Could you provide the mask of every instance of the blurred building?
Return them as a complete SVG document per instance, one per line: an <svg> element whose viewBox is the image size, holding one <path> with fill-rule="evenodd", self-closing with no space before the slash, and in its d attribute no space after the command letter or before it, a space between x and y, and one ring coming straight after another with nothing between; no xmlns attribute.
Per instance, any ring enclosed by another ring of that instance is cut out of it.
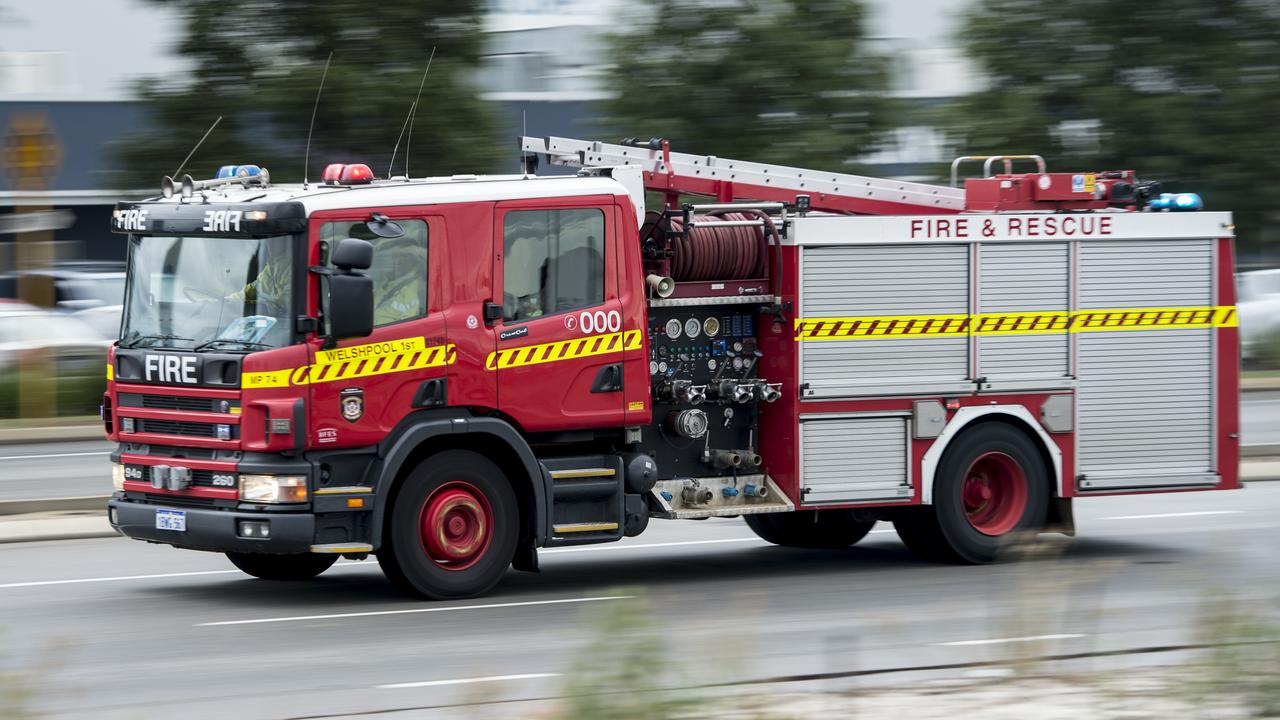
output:
<svg viewBox="0 0 1280 720"><path fill-rule="evenodd" d="M20 0L0 12L0 123L6 148L7 171L0 175L0 274L16 265L14 237L4 218L19 210L67 210L75 222L63 228L67 214L45 215L51 227L38 239L50 260L124 258L123 239L107 232L107 219L115 200L154 193L154 189L112 187L112 143L146 125L148 117L130 88L141 75L182 68L184 60L171 54L181 29L172 8L138 0L102 0L76 4L75 21L68 21L65 4ZM506 134L597 136L593 103L620 89L604 86L597 71L607 63L607 34L625 27L628 4L620 0L489 0L485 26L489 47L475 79L483 98L502 107ZM949 38L958 14L970 0L868 0L873 12L870 34L894 59L894 93L900 97L925 106L973 89L975 77ZM882 175L917 178L924 166L946 159L943 140L930 128L909 127L896 131L893 146L856 160L879 167Z"/></svg>

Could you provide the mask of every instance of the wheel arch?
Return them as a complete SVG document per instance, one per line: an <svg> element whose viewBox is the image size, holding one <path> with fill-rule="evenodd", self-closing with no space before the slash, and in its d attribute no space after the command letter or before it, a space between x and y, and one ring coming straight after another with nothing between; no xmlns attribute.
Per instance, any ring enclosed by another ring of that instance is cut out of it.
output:
<svg viewBox="0 0 1280 720"><path fill-rule="evenodd" d="M965 431L980 424L994 422L1004 423L1018 429L1028 436L1037 448L1051 473L1052 497L1060 497L1062 484L1062 453L1048 433L1024 406L1018 405L994 405L960 408L951 420L923 456L921 464L921 504L932 504L934 483L937 469L948 446Z"/></svg>
<svg viewBox="0 0 1280 720"><path fill-rule="evenodd" d="M520 520L519 543L531 543L536 548L545 542L549 480L528 444L513 425L501 418L475 417L465 411L447 410L414 414L406 419L379 447L380 466L376 488L377 498L372 516L371 538L375 551L381 544L385 530L385 519L406 476L417 466L432 455L447 450L470 450L496 463L511 483L517 499Z"/></svg>

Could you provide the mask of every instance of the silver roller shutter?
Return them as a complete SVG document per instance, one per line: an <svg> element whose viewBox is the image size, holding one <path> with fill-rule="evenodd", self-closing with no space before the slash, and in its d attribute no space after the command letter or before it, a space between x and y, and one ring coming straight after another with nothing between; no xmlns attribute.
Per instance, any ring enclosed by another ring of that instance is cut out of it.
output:
<svg viewBox="0 0 1280 720"><path fill-rule="evenodd" d="M969 249L967 245L932 245L900 246L804 247L802 260L801 318L965 314L969 312ZM902 393L904 389L944 391L964 386L969 376L968 337L934 337L884 340L867 339L805 341L801 347L801 382L809 384L804 398L815 398Z"/></svg>
<svg viewBox="0 0 1280 720"><path fill-rule="evenodd" d="M908 449L908 417L850 417L816 420L805 420L800 423L802 503L826 503L911 497L912 491L907 465Z"/></svg>
<svg viewBox="0 0 1280 720"><path fill-rule="evenodd" d="M1062 312L1069 310L1069 249L1065 243L988 243L979 248L980 275L978 313L1051 311ZM1070 374L1069 337L1066 333L980 336L978 340L979 361L978 374L997 386L1003 382L1047 381L1056 385Z"/></svg>
<svg viewBox="0 0 1280 720"><path fill-rule="evenodd" d="M1207 482L1213 471L1213 331L1202 329L1179 330L1083 332L1078 334L1079 407L1078 434L1080 489L1169 486ZM1079 305L1082 310L1137 307L1196 307L1213 305L1213 243L1209 241L1172 241L1164 242L1081 242L1079 258Z"/></svg>

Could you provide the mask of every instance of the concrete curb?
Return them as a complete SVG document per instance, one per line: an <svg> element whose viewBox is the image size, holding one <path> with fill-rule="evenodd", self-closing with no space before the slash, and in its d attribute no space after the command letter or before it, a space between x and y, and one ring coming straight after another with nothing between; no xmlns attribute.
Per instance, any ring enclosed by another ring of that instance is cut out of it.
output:
<svg viewBox="0 0 1280 720"><path fill-rule="evenodd" d="M0 518L6 516L53 512L86 512L99 513L105 516L106 506L109 496L81 496L77 497L14 500L0 501Z"/></svg>
<svg viewBox="0 0 1280 720"><path fill-rule="evenodd" d="M0 544L26 542L97 538L119 536L111 527L103 511L93 512L45 512L11 516L0 521Z"/></svg>
<svg viewBox="0 0 1280 720"><path fill-rule="evenodd" d="M61 425L51 425L32 427L8 427L0 428L0 445L80 441L105 439L105 433L102 423L97 422ZM47 419L35 419L32 423L53 422Z"/></svg>

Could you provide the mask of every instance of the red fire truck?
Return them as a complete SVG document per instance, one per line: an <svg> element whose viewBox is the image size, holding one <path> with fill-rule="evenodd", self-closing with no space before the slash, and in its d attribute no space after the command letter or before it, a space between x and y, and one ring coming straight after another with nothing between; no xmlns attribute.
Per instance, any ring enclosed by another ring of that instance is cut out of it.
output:
<svg viewBox="0 0 1280 720"><path fill-rule="evenodd" d="M521 138L525 158L579 168L576 174L493 177L376 178L365 164L331 165L320 184L274 185L258 166L225 166L213 180L165 179L162 197L117 205L111 227L129 237L128 279L121 338L111 351L102 418L116 449L110 521L124 536L227 555L238 568L260 578L299 579L319 575L340 556L376 559L394 584L428 599L474 596L492 588L509 568L537 570L537 548L610 542L642 533L651 520L741 516L760 538L781 545L828 549L853 545L879 520L891 521L909 549L927 558L968 563L992 562L1013 537L1045 531L1073 533L1072 499L1098 495L1238 488L1238 359L1230 214L1201 211L1198 196L1166 194L1128 171L1072 173L1013 172L1014 157L984 158L983 174L943 187L674 153L661 139L613 144L555 138Z"/></svg>

